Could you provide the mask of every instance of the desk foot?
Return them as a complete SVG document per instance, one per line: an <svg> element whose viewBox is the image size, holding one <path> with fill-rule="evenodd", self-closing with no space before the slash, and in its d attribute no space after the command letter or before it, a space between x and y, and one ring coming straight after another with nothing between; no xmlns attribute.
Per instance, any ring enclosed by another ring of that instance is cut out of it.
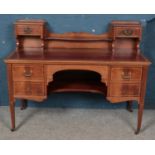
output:
<svg viewBox="0 0 155 155"><path fill-rule="evenodd" d="M140 130L141 129L137 129L135 133L137 136L139 134Z"/></svg>
<svg viewBox="0 0 155 155"><path fill-rule="evenodd" d="M11 129L12 132L16 131L14 130L16 129Z"/></svg>
<svg viewBox="0 0 155 155"><path fill-rule="evenodd" d="M16 102L12 101L10 103L10 107L11 121L11 129L9 130L14 131L15 129L15 103Z"/></svg>
<svg viewBox="0 0 155 155"><path fill-rule="evenodd" d="M133 112L132 105L132 101L127 101L127 106L126 107L127 111L132 112Z"/></svg>
<svg viewBox="0 0 155 155"><path fill-rule="evenodd" d="M20 109L23 110L24 110L28 107L27 100L23 99L22 98L21 103Z"/></svg>
<svg viewBox="0 0 155 155"><path fill-rule="evenodd" d="M143 101L139 103L138 108L138 118L137 127L137 131L135 133L136 135L139 134L141 128L142 120L143 113L144 105Z"/></svg>

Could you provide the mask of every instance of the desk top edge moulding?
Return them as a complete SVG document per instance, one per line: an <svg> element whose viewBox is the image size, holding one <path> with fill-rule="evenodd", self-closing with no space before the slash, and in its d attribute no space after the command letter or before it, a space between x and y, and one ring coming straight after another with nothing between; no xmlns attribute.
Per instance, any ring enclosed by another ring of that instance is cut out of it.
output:
<svg viewBox="0 0 155 155"><path fill-rule="evenodd" d="M142 33L142 27L140 23L136 21L113 21L110 23L108 32L103 34L93 34L85 32L69 32L61 34L54 33L49 32L46 27L46 22L43 20L19 20L15 23L16 49L5 60L7 65L8 81L11 118L11 126L12 132L15 128L15 112L14 108L16 99L21 99L22 103L22 110L27 106L27 100L42 101L46 99L49 93L54 92L80 92L101 93L112 103L127 101L127 110L132 111L131 107L132 101L136 100L138 104L138 116L136 133L139 133L141 127L142 117L144 106L144 101L146 86L148 68L151 63L142 54L140 50L140 44ZM65 79L60 81L55 78L57 74L63 71L72 71L91 71L101 76L98 81L90 80L87 82L80 78L75 80L67 80Z"/></svg>

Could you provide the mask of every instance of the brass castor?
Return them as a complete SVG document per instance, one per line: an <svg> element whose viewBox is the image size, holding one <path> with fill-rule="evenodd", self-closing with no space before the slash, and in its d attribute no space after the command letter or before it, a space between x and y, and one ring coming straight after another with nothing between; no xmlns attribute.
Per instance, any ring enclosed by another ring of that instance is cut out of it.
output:
<svg viewBox="0 0 155 155"><path fill-rule="evenodd" d="M16 130L14 128L10 130L13 132Z"/></svg>
<svg viewBox="0 0 155 155"><path fill-rule="evenodd" d="M139 134L140 130L141 129L137 129L135 133L137 136Z"/></svg>

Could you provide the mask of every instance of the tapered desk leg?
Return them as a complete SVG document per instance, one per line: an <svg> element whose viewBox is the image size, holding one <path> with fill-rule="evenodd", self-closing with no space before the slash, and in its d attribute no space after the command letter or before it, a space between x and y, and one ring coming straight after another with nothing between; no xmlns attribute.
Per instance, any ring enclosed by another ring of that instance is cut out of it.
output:
<svg viewBox="0 0 155 155"><path fill-rule="evenodd" d="M11 121L11 131L14 131L15 129L15 102L10 102L10 107Z"/></svg>
<svg viewBox="0 0 155 155"><path fill-rule="evenodd" d="M28 107L27 100L23 99L21 99L21 103L20 108L22 110L24 110Z"/></svg>
<svg viewBox="0 0 155 155"><path fill-rule="evenodd" d="M144 108L144 103L140 103L138 106L138 116L137 129L135 133L136 134L138 134L140 131L142 123L143 112Z"/></svg>
<svg viewBox="0 0 155 155"><path fill-rule="evenodd" d="M8 79L8 83L9 97L9 106L10 110L11 122L11 131L14 131L15 129L15 100L13 94L13 87L12 72L12 65L11 64L7 64L7 69L8 77L7 75Z"/></svg>
<svg viewBox="0 0 155 155"><path fill-rule="evenodd" d="M130 112L133 112L132 105L132 101L127 101L126 109Z"/></svg>
<svg viewBox="0 0 155 155"><path fill-rule="evenodd" d="M137 128L137 132L136 130L135 134L138 134L140 131L142 123L143 112L144 108L145 97L146 87L146 83L147 77L148 67L146 66L147 67L143 67L142 77L141 90L141 95L139 100L138 109L138 117Z"/></svg>

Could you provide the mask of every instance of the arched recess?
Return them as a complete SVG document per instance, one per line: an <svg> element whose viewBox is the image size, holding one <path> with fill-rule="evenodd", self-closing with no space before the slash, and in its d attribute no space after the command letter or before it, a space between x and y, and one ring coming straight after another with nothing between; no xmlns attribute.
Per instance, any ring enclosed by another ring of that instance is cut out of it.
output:
<svg viewBox="0 0 155 155"><path fill-rule="evenodd" d="M53 81L53 76L56 72L66 70L75 70L88 71L92 71L97 73L100 74L101 78L101 82L106 84L107 87L108 83L108 78L109 70L108 66L101 66L85 65L47 65L46 68L46 72L47 76L46 83L48 86L48 83Z"/></svg>
<svg viewBox="0 0 155 155"><path fill-rule="evenodd" d="M53 81L64 81L64 80L69 82L72 81L77 81L82 80L86 82L89 81L94 81L101 82L101 75L98 73L93 71L83 70L60 70L62 71L58 71L54 73L53 77Z"/></svg>

